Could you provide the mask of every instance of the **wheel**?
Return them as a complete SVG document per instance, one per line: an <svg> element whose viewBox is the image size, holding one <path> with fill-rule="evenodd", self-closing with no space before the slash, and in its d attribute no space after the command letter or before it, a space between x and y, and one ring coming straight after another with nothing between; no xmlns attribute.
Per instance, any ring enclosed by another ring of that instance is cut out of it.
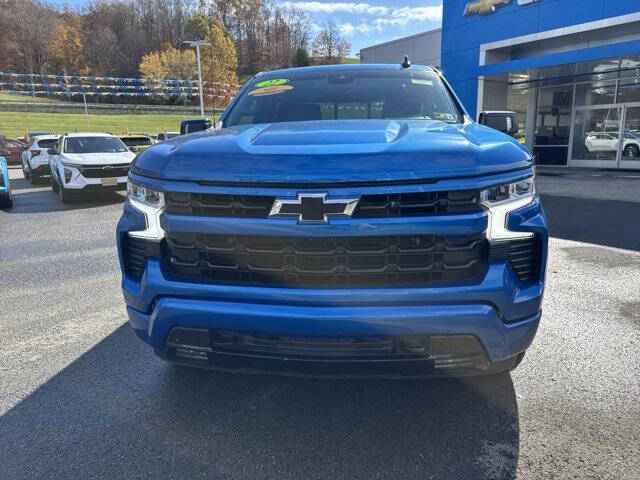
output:
<svg viewBox="0 0 640 480"><path fill-rule="evenodd" d="M6 196L4 195L0 196L0 208L5 209L11 209L13 205L12 197L10 191Z"/></svg>
<svg viewBox="0 0 640 480"><path fill-rule="evenodd" d="M628 157L636 157L640 156L640 149L637 145L631 144L630 144L626 146L625 147L623 151L623 156Z"/></svg>
<svg viewBox="0 0 640 480"><path fill-rule="evenodd" d="M30 171L29 178L31 185L36 185L40 183L40 176Z"/></svg>
<svg viewBox="0 0 640 480"><path fill-rule="evenodd" d="M64 186L60 185L58 185L57 190L57 194L61 202L64 204L72 203L76 198L76 193L64 188Z"/></svg>

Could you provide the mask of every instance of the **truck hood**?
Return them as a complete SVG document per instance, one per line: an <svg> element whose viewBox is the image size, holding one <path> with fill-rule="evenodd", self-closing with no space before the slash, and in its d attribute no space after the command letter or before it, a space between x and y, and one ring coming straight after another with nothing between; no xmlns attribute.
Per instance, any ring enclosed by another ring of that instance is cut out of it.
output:
<svg viewBox="0 0 640 480"><path fill-rule="evenodd" d="M132 152L122 152L120 153L103 153L79 154L63 153L61 158L62 162L80 165L109 165L129 163L136 157Z"/></svg>
<svg viewBox="0 0 640 480"><path fill-rule="evenodd" d="M132 165L132 173L160 179L200 181L222 183L328 183L432 180L455 177L486 175L524 168L531 166L531 157L527 150L514 139L495 130L473 123L452 125L437 121L423 120L375 120L337 121L333 120L253 125L205 132L179 137L154 146L141 153Z"/></svg>

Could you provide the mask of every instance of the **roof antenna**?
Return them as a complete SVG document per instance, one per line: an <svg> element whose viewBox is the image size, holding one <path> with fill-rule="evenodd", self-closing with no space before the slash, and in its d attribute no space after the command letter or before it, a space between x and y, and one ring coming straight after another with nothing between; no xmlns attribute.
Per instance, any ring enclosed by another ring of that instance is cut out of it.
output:
<svg viewBox="0 0 640 480"><path fill-rule="evenodd" d="M401 64L401 67L404 69L408 68L412 65L411 64L407 55L405 55L403 60Z"/></svg>

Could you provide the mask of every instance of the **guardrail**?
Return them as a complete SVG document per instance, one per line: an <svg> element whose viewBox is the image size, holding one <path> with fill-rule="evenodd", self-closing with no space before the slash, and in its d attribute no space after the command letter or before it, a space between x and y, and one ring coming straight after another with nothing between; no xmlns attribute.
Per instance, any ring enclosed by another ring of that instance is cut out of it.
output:
<svg viewBox="0 0 640 480"><path fill-rule="evenodd" d="M200 109L196 106L145 105L135 104L94 104L88 103L87 106L91 114L162 114L189 115L200 116ZM85 114L84 103L66 103L62 102L58 103L30 102L0 102L0 111L22 112L45 113L74 113ZM223 112L224 108L207 108L206 115L216 116Z"/></svg>

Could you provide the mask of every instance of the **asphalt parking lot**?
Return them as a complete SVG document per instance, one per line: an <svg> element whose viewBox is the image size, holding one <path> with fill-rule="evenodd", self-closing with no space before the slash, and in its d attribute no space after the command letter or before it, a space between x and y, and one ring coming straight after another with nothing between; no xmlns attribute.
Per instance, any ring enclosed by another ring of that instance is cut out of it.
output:
<svg viewBox="0 0 640 480"><path fill-rule="evenodd" d="M539 186L550 222L552 237L543 319L537 338L520 368L510 375L471 379L416 381L335 381L226 374L178 368L160 362L129 330L120 289L114 231L123 203L118 194L64 208L47 185L32 187L13 168L14 209L0 215L0 479L72 478L359 479L639 479L640 475L640 175L599 176L588 173L540 175Z"/></svg>

